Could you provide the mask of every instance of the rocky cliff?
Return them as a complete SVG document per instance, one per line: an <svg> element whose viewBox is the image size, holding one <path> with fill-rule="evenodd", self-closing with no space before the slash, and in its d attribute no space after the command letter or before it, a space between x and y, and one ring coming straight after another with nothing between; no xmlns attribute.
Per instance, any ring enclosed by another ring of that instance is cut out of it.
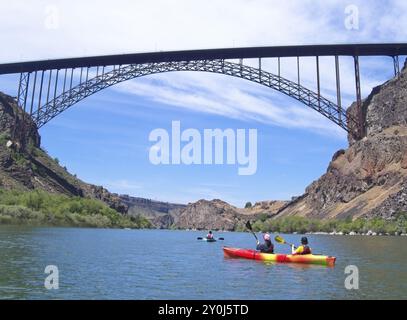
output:
<svg viewBox="0 0 407 320"><path fill-rule="evenodd" d="M238 225L240 212L238 208L234 207L223 201L217 199L212 201L204 200L200 200L194 203L190 203L175 219L175 224L178 228L187 229L196 229L200 230L204 229L209 230L209 229L220 230L234 230Z"/></svg>
<svg viewBox="0 0 407 320"><path fill-rule="evenodd" d="M251 209L244 209L235 207L219 199L215 199L210 201L202 199L194 203L190 203L183 209L178 211L174 216L174 226L181 229L216 230L226 230L230 231L243 228L247 220L256 219L265 214L268 217L272 217L277 212L276 208L280 206L272 202L274 204L267 202L263 203L263 209L259 208L261 207L260 203ZM274 211L270 209L273 207Z"/></svg>
<svg viewBox="0 0 407 320"><path fill-rule="evenodd" d="M25 190L40 189L52 193L65 194L71 196L78 196L98 199L103 201L111 207L121 213L126 213L128 208L120 199L117 195L112 194L102 187L87 184L73 176L64 168L59 165L57 161L51 158L40 146L40 136L35 125L30 119L31 118L20 109L13 98L0 92L0 188Z"/></svg>
<svg viewBox="0 0 407 320"><path fill-rule="evenodd" d="M349 135L349 148L335 153L325 174L306 188L305 194L281 209L276 217L282 217L292 215L306 216L322 218L369 217L377 216L390 219L396 212L407 211L407 66L405 65L399 77L393 79L380 86L374 88L370 95L363 101L362 106L364 137L358 141ZM355 116L358 112L355 102L347 111Z"/></svg>
<svg viewBox="0 0 407 320"><path fill-rule="evenodd" d="M284 207L290 202L288 201L283 201L274 200L270 201L261 201L257 202L251 207L246 209L245 211L249 214L266 214L272 216L276 214Z"/></svg>
<svg viewBox="0 0 407 320"><path fill-rule="evenodd" d="M121 195L120 198L124 204L128 205L128 214L134 216L141 215L147 218L156 228L165 229L170 228L174 223L175 217L179 215L180 211L184 209L187 205L180 204L176 204L167 202L159 201L137 197L133 197L128 195Z"/></svg>

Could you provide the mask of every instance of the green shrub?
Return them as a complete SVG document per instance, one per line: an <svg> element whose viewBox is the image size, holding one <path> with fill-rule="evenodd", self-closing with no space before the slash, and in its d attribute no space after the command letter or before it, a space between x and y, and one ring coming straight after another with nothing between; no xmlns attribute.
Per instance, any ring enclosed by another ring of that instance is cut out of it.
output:
<svg viewBox="0 0 407 320"><path fill-rule="evenodd" d="M351 231L359 233L366 233L370 230L377 233L387 234L393 234L396 232L405 233L407 229L407 215L404 211L395 215L393 220L387 220L379 218L367 219L359 218L352 221L351 218L331 220L323 220L294 216L282 218L264 220L260 216L252 225L254 231L267 231L283 233L292 233L296 232L300 233L313 232L342 232L346 234L350 233Z"/></svg>
<svg viewBox="0 0 407 320"><path fill-rule="evenodd" d="M5 146L6 144L10 139L10 135L6 132L2 132L1 134L0 132L0 145Z"/></svg>
<svg viewBox="0 0 407 320"><path fill-rule="evenodd" d="M62 195L49 194L43 191L32 191L26 192L17 190L7 191L0 188L0 223L33 223L47 225L74 226L93 227L115 227L148 228L152 226L146 218L140 216L135 218L124 216L115 211L99 200L76 197L70 197Z"/></svg>

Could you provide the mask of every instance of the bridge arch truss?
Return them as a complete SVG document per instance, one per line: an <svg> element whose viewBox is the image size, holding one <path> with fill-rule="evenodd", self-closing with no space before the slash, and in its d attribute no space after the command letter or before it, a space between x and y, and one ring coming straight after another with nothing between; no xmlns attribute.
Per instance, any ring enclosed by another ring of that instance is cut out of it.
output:
<svg viewBox="0 0 407 320"><path fill-rule="evenodd" d="M30 103L29 113L39 129L57 116L72 106L84 99L104 89L125 81L149 75L180 71L187 71L206 72L226 75L243 79L259 84L278 91L298 101L315 110L349 132L349 128L356 126L356 120L349 116L340 106L325 98L319 92L315 92L303 86L298 82L294 82L269 72L239 63L234 63L221 59L209 60L183 61L123 65L105 72L104 68L93 77L89 79L89 69L81 70L81 74L86 73L85 80L72 87L73 70L66 70L63 82L63 92L49 99L49 87L46 91L47 98L45 102ZM20 99L25 100L29 91L26 84L25 90L20 90ZM44 74L39 75L34 73L34 82L44 82ZM22 74L22 79L30 82L30 74ZM49 80L53 75L48 75ZM59 84L55 84L55 90ZM22 93L26 96L21 97ZM39 95L43 95L40 91Z"/></svg>

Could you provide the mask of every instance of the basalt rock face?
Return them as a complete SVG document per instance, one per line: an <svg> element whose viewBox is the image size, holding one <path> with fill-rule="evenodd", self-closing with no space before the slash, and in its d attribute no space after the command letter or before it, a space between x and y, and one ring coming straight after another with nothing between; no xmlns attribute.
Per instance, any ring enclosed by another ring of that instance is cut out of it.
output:
<svg viewBox="0 0 407 320"><path fill-rule="evenodd" d="M40 137L34 123L29 116L22 111L21 108L18 108L13 98L0 92L0 133L4 138L14 136L14 141L17 145L19 147L30 145L36 147L40 147Z"/></svg>
<svg viewBox="0 0 407 320"><path fill-rule="evenodd" d="M273 216L290 202L286 201L272 200L274 201L260 201L255 203L254 206L245 209L245 211L249 214L265 214L269 216Z"/></svg>
<svg viewBox="0 0 407 320"><path fill-rule="evenodd" d="M217 199L211 200L201 200L188 204L185 209L181 209L175 214L173 211L174 221L173 226L183 229L211 230L221 230L232 231L243 227L247 221L252 219L254 220L265 214L269 217L272 217L283 204L278 201L267 201L260 203L256 203L256 205L250 209L244 209L235 207L221 200Z"/></svg>
<svg viewBox="0 0 407 320"><path fill-rule="evenodd" d="M151 221L152 225L159 229L168 229L174 225L174 215L170 214L162 214L164 215L159 215L152 219Z"/></svg>
<svg viewBox="0 0 407 320"><path fill-rule="evenodd" d="M279 211L278 217L297 215L323 218L368 217L380 216L386 218L391 218L396 212L407 211L407 72L406 65L400 75L380 86L376 87L362 104L362 113L364 137L358 140L349 135L349 148L335 153L326 173L319 179L306 188L305 194ZM349 108L348 112L356 117L359 112L355 103Z"/></svg>
<svg viewBox="0 0 407 320"><path fill-rule="evenodd" d="M132 216L136 216L141 215L150 220L151 224L155 227L159 229L167 229L171 227L174 223L175 217L179 215L180 211L186 207L186 205L153 200L144 198L134 197L127 195L121 195L120 198L123 203L129 207L128 214Z"/></svg>
<svg viewBox="0 0 407 320"><path fill-rule="evenodd" d="M187 229L210 230L208 229L219 230L234 230L236 227L242 212L237 208L232 206L221 200L216 199L211 201L205 200L200 200L194 203L189 203L176 219L175 223L178 228Z"/></svg>
<svg viewBox="0 0 407 320"><path fill-rule="evenodd" d="M358 119L360 113L362 118L361 120L364 136L368 137L377 134L390 127L396 126L407 127L407 60L399 77L396 77L381 85L374 88L368 97L361 103L361 112L358 108L357 103L353 103L347 111L354 119ZM351 133L348 137L349 143L351 145L356 142Z"/></svg>
<svg viewBox="0 0 407 320"><path fill-rule="evenodd" d="M56 160L52 159L45 151L40 148L41 139L36 126L29 116L22 111L17 105L13 98L0 92L0 188L26 190L38 189L53 193L92 198L102 200L112 208L121 213L126 213L128 208L120 199L117 195L112 194L102 187L86 184L69 173L66 168L61 167Z"/></svg>

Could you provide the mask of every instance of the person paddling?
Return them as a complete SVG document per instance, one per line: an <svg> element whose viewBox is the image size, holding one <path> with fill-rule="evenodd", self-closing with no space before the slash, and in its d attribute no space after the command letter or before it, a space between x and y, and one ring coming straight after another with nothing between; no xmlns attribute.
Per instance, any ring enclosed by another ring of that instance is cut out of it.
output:
<svg viewBox="0 0 407 320"><path fill-rule="evenodd" d="M207 239L212 240L214 237L212 231L210 230L207 235L206 238Z"/></svg>
<svg viewBox="0 0 407 320"><path fill-rule="evenodd" d="M262 245L257 239L257 245L256 250L258 250L263 253L274 253L274 246L272 242L271 241L270 235L269 233L265 233L263 237L264 238L264 242Z"/></svg>
<svg viewBox="0 0 407 320"><path fill-rule="evenodd" d="M312 254L311 249L308 245L308 241L307 237L302 237L301 240L301 245L297 248L296 249L294 245L291 245L291 250L293 255L299 255Z"/></svg>

